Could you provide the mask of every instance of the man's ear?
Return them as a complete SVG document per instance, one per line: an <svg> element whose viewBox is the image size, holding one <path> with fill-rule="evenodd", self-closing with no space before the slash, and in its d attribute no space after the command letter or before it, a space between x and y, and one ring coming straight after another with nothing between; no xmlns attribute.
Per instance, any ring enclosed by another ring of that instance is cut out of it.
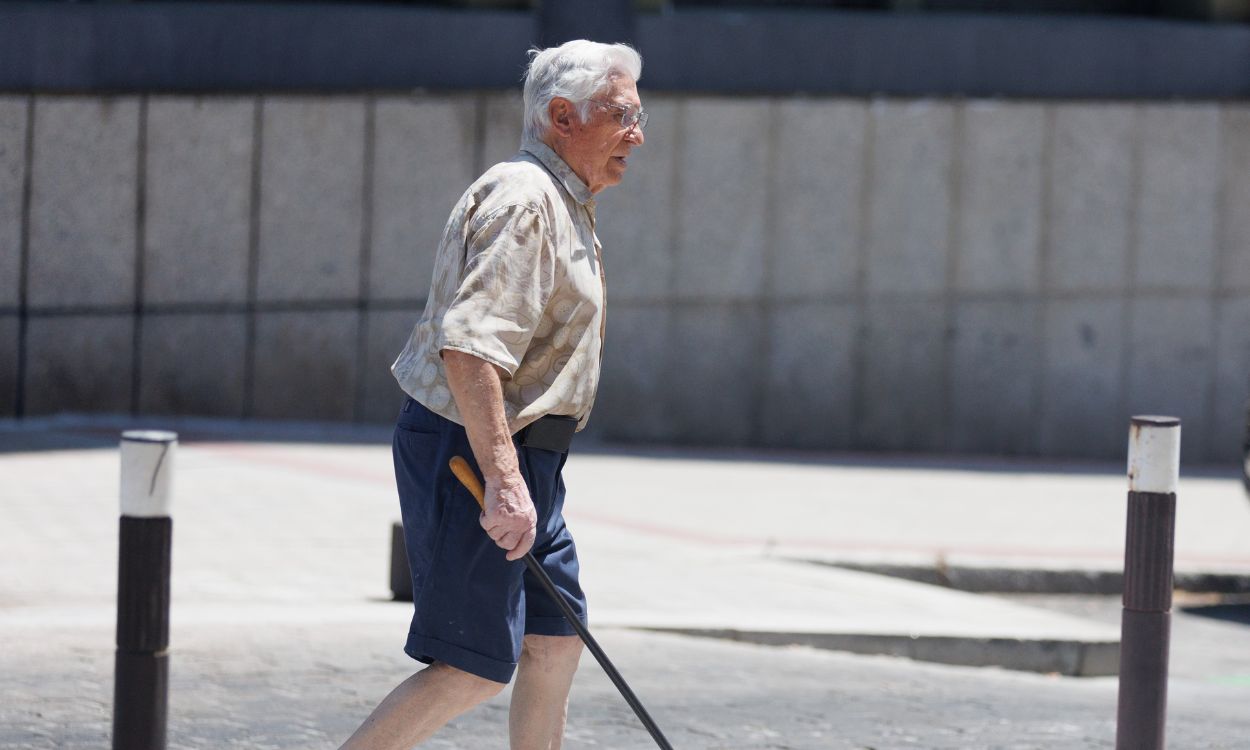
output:
<svg viewBox="0 0 1250 750"><path fill-rule="evenodd" d="M567 138L571 136L575 118L577 114L571 102L563 97L555 97L548 103L548 111L552 125L552 129L558 136Z"/></svg>

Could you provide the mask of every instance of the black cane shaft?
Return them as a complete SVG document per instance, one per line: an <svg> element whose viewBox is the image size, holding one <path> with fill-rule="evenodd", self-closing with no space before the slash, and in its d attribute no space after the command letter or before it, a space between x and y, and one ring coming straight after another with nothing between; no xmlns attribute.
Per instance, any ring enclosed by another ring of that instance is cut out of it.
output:
<svg viewBox="0 0 1250 750"><path fill-rule="evenodd" d="M1127 533L1125 558L1123 607L1142 612L1168 612L1172 603L1176 495L1139 492L1130 492L1128 502Z"/></svg>
<svg viewBox="0 0 1250 750"><path fill-rule="evenodd" d="M523 559L529 570L538 580L545 591L557 604L571 625L576 631L592 654L660 748L664 750L673 750L671 745L655 722L585 626L531 553L527 553Z"/></svg>

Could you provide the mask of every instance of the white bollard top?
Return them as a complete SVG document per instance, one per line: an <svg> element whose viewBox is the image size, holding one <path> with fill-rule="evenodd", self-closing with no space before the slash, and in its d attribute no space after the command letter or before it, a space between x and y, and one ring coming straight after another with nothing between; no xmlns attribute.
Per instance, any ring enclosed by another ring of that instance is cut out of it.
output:
<svg viewBox="0 0 1250 750"><path fill-rule="evenodd" d="M1131 419L1128 456L1129 491L1163 494L1176 493L1178 484L1180 453L1181 423L1179 418L1159 416L1136 416Z"/></svg>
<svg viewBox="0 0 1250 750"><path fill-rule="evenodd" d="M143 430L135 430L122 433L121 448L120 500L122 516L144 518L168 517L170 513L170 488L173 465L173 457L178 437L174 432Z"/></svg>

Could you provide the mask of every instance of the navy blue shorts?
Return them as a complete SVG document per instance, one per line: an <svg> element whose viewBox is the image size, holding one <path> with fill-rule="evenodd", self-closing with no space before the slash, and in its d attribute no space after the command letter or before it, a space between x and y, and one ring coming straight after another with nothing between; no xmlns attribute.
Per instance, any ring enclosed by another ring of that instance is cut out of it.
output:
<svg viewBox="0 0 1250 750"><path fill-rule="evenodd" d="M480 525L480 507L447 467L451 456L462 455L480 476L464 428L436 414L412 399L405 399L394 434L393 453L406 547L412 576L414 612L404 652L423 663L441 662L492 681L508 683L515 671L525 634L568 636L577 634L521 560L510 561ZM585 623L586 601L578 581L579 568L575 545L562 517L564 486L561 473L567 454L518 445L519 465L537 511L537 537L531 552Z"/></svg>

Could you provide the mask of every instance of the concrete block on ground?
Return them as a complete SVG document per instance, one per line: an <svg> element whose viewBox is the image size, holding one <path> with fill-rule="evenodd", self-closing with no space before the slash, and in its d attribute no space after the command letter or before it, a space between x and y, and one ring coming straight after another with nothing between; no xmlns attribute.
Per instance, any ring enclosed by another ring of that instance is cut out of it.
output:
<svg viewBox="0 0 1250 750"><path fill-rule="evenodd" d="M28 320L25 379L25 416L32 416L71 412L94 413L125 413L130 412L133 368L134 318L130 315L70 316L38 317Z"/></svg>
<svg viewBox="0 0 1250 750"><path fill-rule="evenodd" d="M1250 290L1250 222L1250 211L1246 210L1250 203L1250 105L1225 105L1222 137L1223 149L1221 157L1224 191L1220 221L1222 229L1220 268L1219 274L1222 289Z"/></svg>
<svg viewBox="0 0 1250 750"><path fill-rule="evenodd" d="M398 413L404 394L390 371L390 367L404 346L413 327L421 316L422 308L414 308L406 310L371 311L367 313L367 335L364 361L360 363L360 379L361 401L357 410L357 419L362 422L393 423Z"/></svg>
<svg viewBox="0 0 1250 750"><path fill-rule="evenodd" d="M23 198L26 173L26 157L28 102L26 97L0 96L0 308L17 306L19 300L22 237L23 231Z"/></svg>
<svg viewBox="0 0 1250 750"><path fill-rule="evenodd" d="M1038 366L1038 305L1031 301L960 301L955 306L950 349L950 381L949 446L956 451L997 454L1027 454L1036 448L1036 393Z"/></svg>
<svg viewBox="0 0 1250 750"><path fill-rule="evenodd" d="M857 284L861 250L861 220L864 183L867 105L856 101L798 100L783 101L776 105L776 165L772 177L772 198L775 211L769 293L783 297L813 297L846 296L853 293Z"/></svg>
<svg viewBox="0 0 1250 750"><path fill-rule="evenodd" d="M74 97L39 97L36 102L30 225L29 302L34 307L133 305L135 294L137 179L137 148L140 106L137 98Z"/></svg>
<svg viewBox="0 0 1250 750"><path fill-rule="evenodd" d="M370 299L414 301L425 298L430 288L434 259L447 218L459 197L477 176L474 170L477 107L475 96L438 96L388 97L376 101L373 166L371 247L368 270Z"/></svg>
<svg viewBox="0 0 1250 750"><path fill-rule="evenodd" d="M1134 211L1133 160L1133 138L1136 131L1136 107L1123 104L1053 104L1052 154L1050 158L1049 219L1044 282L1047 289L1069 292L1123 290L1128 282L1130 223Z"/></svg>
<svg viewBox="0 0 1250 750"><path fill-rule="evenodd" d="M139 383L139 409L144 414L216 416L231 418L242 418L244 410L247 325L246 314L196 314L146 315L142 324Z"/></svg>
<svg viewBox="0 0 1250 750"><path fill-rule="evenodd" d="M1138 296L1130 305L1131 341L1127 407L1132 414L1153 414L1174 416L1182 419L1182 459L1187 462L1208 460L1208 437L1210 432L1211 374L1215 365L1213 303L1209 299L1166 296Z"/></svg>
<svg viewBox="0 0 1250 750"><path fill-rule="evenodd" d="M780 304L769 309L767 324L765 355L761 365L766 368L760 438L762 445L824 450L851 448L852 437L859 314L853 303L814 303Z"/></svg>
<svg viewBox="0 0 1250 750"><path fill-rule="evenodd" d="M1124 452L1127 424L1122 390L1124 361L1126 300L1114 297L1108 298L1050 300L1043 306L1043 336L1039 374L1042 379L1041 408L1037 423L1039 452L1044 456L1102 458L1120 455Z"/></svg>
<svg viewBox="0 0 1250 750"><path fill-rule="evenodd" d="M774 256L771 239L767 234L767 205L769 201L769 131L775 122L768 99L688 99L682 125L682 152L676 156L681 174L681 215L677 226L676 269L673 289L678 299L729 301L759 298L764 292L763 281Z"/></svg>
<svg viewBox="0 0 1250 750"><path fill-rule="evenodd" d="M764 320L758 307L745 305L693 305L676 308L673 312L672 336L668 342L665 401L673 426L673 439L679 442L728 446L748 445L759 437L756 428L762 373L759 366L759 352L763 350Z"/></svg>
<svg viewBox="0 0 1250 750"><path fill-rule="evenodd" d="M252 205L252 169L256 100L249 98L217 97L153 97L147 102L146 189L144 264L144 302L150 304L175 303L243 303L247 299Z"/></svg>
<svg viewBox="0 0 1250 750"><path fill-rule="evenodd" d="M521 90L517 89L501 92L492 92L481 95L481 110L484 121L480 128L483 140L480 145L481 163L477 164L475 172L479 174L495 164L510 159L518 152L522 137L524 107Z"/></svg>
<svg viewBox="0 0 1250 750"><path fill-rule="evenodd" d="M953 105L928 101L904 103L877 101L870 108L873 132L870 209L867 231L866 284L869 295L941 292L946 285L951 215Z"/></svg>
<svg viewBox="0 0 1250 750"><path fill-rule="evenodd" d="M1250 400L1250 292L1241 296L1217 300L1216 369L1216 379L1210 436L1210 458L1215 461L1240 462L1243 456L1241 450L1247 427L1247 407Z"/></svg>
<svg viewBox="0 0 1250 750"><path fill-rule="evenodd" d="M359 314L353 310L321 312L274 312L258 314L256 320L254 391L251 395L251 417L327 421L353 419L357 392L356 387L359 369L357 353Z"/></svg>
<svg viewBox="0 0 1250 750"><path fill-rule="evenodd" d="M1 315L0 320L0 418L12 417L16 415L16 401L18 377L19 337L19 321L17 315Z"/></svg>
<svg viewBox="0 0 1250 750"><path fill-rule="evenodd" d="M959 210L957 239L954 247L956 267L955 284L959 290L973 292L1031 292L1037 290L1040 281L1043 192L1043 149L1046 121L1045 108L1037 105L985 101L969 103L963 110L959 170Z"/></svg>
<svg viewBox="0 0 1250 750"><path fill-rule="evenodd" d="M1138 180L1137 237L1134 283L1138 290L1210 290L1215 278L1216 240L1216 214L1220 185L1220 108L1212 104L1159 104L1144 107L1141 115L1139 152L1141 161Z"/></svg>
<svg viewBox="0 0 1250 750"><path fill-rule="evenodd" d="M673 291L675 223L683 217L678 189L682 178L678 171L677 156L681 151L680 132L684 108L676 97L647 95L643 106L650 114L650 122L645 131L645 144L631 154L628 169L621 184L608 188L596 197L596 231L603 245L610 303L665 300Z"/></svg>
<svg viewBox="0 0 1250 750"><path fill-rule="evenodd" d="M947 410L946 375L944 368L947 327L943 303L940 299L869 302L861 322L860 366L854 448L874 450L941 450L948 446L943 420Z"/></svg>
<svg viewBox="0 0 1250 750"><path fill-rule="evenodd" d="M357 97L332 98L270 97L263 102L259 244L257 295L260 301L352 300L359 298L364 176L365 102Z"/></svg>
<svg viewBox="0 0 1250 750"><path fill-rule="evenodd" d="M672 441L677 433L675 415L669 411L668 391L675 386L666 379L669 365L676 356L680 362L685 350L672 345L673 312L667 306L645 305L609 305L603 367L599 390L587 429L610 439L640 442Z"/></svg>

